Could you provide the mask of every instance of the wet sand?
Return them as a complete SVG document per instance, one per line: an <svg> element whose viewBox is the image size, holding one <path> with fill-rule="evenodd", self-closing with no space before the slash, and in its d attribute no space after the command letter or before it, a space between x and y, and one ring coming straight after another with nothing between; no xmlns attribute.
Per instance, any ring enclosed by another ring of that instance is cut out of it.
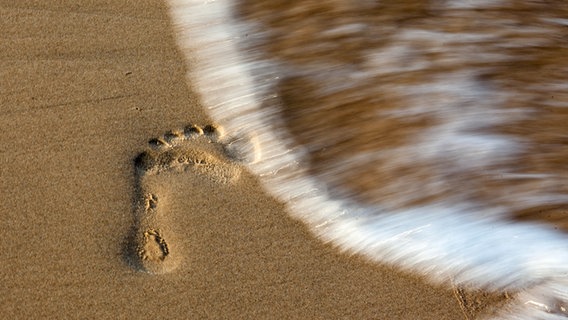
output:
<svg viewBox="0 0 568 320"><path fill-rule="evenodd" d="M467 319L489 304L492 298L469 294L465 314L453 290L431 287L420 279L388 268L371 264L359 257L346 255L314 238L302 224L288 217L283 205L264 194L256 178L244 171L236 183L216 184L190 176L164 175L158 183L168 199L167 216L181 263L174 271L159 276L137 271L128 262L129 235L135 222L136 182L134 159L147 148L150 139L192 123L205 125L211 122L185 79L184 59L176 49L165 3L150 0L127 3L112 1L17 1L0 1L0 29L3 35L0 63L1 192L4 196L0 205L2 241L0 278L6 292L0 302L0 310L14 318L140 318L148 316L167 319L224 318L371 319Z"/></svg>

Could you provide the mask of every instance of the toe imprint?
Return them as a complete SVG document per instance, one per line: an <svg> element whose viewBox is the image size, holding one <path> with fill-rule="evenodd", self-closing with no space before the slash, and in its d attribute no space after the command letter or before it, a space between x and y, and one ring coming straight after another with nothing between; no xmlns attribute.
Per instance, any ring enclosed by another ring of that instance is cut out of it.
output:
<svg viewBox="0 0 568 320"><path fill-rule="evenodd" d="M198 136L203 135L203 130L201 127L194 125L189 125L185 127L184 132L185 136L188 138L194 137Z"/></svg>
<svg viewBox="0 0 568 320"><path fill-rule="evenodd" d="M196 125L188 125L182 130L171 130L162 137L151 139L149 143L151 148L138 156L135 160L135 165L140 176L158 174L166 172L181 172L193 170L197 173L207 177L216 182L223 183L236 181L240 174L241 169L237 163L246 163L251 158L253 162L255 157L247 157L246 152L255 153L249 139L239 138L240 139L230 138L227 143L223 141L223 131L219 126L208 125L203 128Z"/></svg>

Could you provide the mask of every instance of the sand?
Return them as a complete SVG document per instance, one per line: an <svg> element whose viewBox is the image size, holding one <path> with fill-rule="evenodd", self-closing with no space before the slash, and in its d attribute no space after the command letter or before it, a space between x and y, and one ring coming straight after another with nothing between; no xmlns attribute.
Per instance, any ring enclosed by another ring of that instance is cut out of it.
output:
<svg viewBox="0 0 568 320"><path fill-rule="evenodd" d="M191 124L207 125L211 122L185 78L184 60L176 48L165 5L160 1L2 1L0 5L2 42L0 53L0 134L2 241L0 280L5 290L0 302L0 310L11 318L120 318L195 319L199 318L394 319L468 319L490 304L493 298L467 294L465 303L451 289L431 287L419 278L342 253L312 236L305 226L289 217L283 205L264 193L256 178L243 169L236 182L221 183L204 175L167 173L153 178L153 186L164 200L162 228L172 234L167 243L179 260L171 272L152 274L141 271L130 262L131 236L136 224L137 180L134 159L148 148L148 140ZM218 166L234 166L234 160L221 157Z"/></svg>

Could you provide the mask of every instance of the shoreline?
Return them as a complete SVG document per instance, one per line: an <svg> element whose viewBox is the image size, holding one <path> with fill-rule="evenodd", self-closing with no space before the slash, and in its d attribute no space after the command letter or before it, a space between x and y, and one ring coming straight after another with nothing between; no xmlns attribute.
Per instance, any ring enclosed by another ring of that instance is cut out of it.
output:
<svg viewBox="0 0 568 320"><path fill-rule="evenodd" d="M236 184L218 188L202 181L173 178L160 182L170 200L167 214L178 237L183 261L175 271L162 275L151 275L134 271L123 258L126 239L135 221L133 205L135 198L134 159L148 147L148 140L191 123L206 125L211 122L199 102L199 97L187 86L183 58L176 48L165 5L160 1L143 1L132 7L111 3L79 3L61 0L43 4L21 2L1 5L6 18L0 24L1 29L8 30L7 50L0 54L2 124L2 180L0 190L7 196L2 203L4 246L0 278L9 291L0 307L15 318L42 317L46 318L143 317L152 314L159 318L322 318L461 319L465 317L453 291L426 285L422 279L367 262L364 258L341 253L335 248L316 239L303 224L289 217L282 204L264 193L257 179L245 172ZM497 298L473 293L470 297L478 307L492 307Z"/></svg>

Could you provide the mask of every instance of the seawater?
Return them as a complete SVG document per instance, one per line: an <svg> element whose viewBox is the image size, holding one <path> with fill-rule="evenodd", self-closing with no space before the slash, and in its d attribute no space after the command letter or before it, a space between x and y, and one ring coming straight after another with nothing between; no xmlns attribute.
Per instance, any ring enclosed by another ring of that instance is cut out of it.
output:
<svg viewBox="0 0 568 320"><path fill-rule="evenodd" d="M346 251L425 276L432 282L519 293L510 306L497 316L510 319L565 318L568 300L568 241L565 216L568 205L568 102L566 78L568 70L568 40L566 34L568 8L559 1L434 1L389 3L367 0L291 1L169 0L178 46L188 59L188 79L196 87L212 117L232 136L245 136L256 144L249 169L259 176L267 191L287 204L291 215L307 223L316 236Z"/></svg>

